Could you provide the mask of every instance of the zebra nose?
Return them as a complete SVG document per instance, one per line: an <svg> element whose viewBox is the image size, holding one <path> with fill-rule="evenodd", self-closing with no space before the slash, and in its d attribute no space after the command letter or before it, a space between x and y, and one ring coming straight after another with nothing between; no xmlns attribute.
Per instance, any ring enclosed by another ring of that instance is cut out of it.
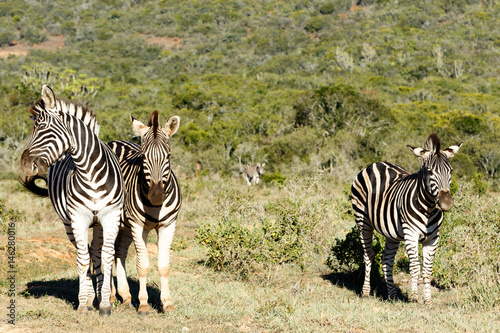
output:
<svg viewBox="0 0 500 333"><path fill-rule="evenodd" d="M152 205L157 206L163 205L162 204L166 197L165 192L162 185L162 181L158 182L159 183L152 182L148 194L148 198Z"/></svg>
<svg viewBox="0 0 500 333"><path fill-rule="evenodd" d="M439 192L438 203L439 207L444 211L446 211L450 209L453 204L453 199L452 199L449 191L441 191Z"/></svg>
<svg viewBox="0 0 500 333"><path fill-rule="evenodd" d="M28 150L25 150L22 155L21 158L21 163L20 167L22 172L27 176L32 176L38 171L36 167L37 166L36 161L30 154Z"/></svg>

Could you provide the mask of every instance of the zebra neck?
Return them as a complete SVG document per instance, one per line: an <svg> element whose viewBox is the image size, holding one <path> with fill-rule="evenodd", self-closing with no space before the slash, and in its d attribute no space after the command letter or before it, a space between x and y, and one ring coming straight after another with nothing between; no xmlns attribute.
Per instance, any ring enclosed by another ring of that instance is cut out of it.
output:
<svg viewBox="0 0 500 333"><path fill-rule="evenodd" d="M429 212L435 211L436 205L436 200L429 190L427 180L428 175L426 171L422 168L417 174L417 183L416 181L417 190L415 194L417 195L419 199L418 201L423 208Z"/></svg>
<svg viewBox="0 0 500 333"><path fill-rule="evenodd" d="M86 125L79 119L75 117L69 116L68 123L68 127L72 135L72 146L69 151L70 152L77 171L80 176L88 180L92 179L96 172L104 167L104 159L100 158L103 154L103 147L97 135Z"/></svg>

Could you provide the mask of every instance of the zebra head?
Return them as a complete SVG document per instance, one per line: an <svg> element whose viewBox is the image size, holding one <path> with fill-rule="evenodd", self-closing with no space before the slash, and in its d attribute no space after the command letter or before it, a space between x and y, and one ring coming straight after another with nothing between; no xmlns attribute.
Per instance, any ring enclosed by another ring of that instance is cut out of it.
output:
<svg viewBox="0 0 500 333"><path fill-rule="evenodd" d="M34 121L34 125L30 135L28 144L21 157L21 170L26 176L40 175L46 172L49 166L57 160L66 151L72 148L74 145L66 125L63 122L62 111L59 110L60 104L51 88L45 85L41 89L41 99L29 109L33 116L31 117Z"/></svg>
<svg viewBox="0 0 500 333"><path fill-rule="evenodd" d="M436 134L432 133L425 143L423 148L413 147L407 144L407 146L420 160L422 167L421 171L423 172L428 192L432 195L441 210L446 211L450 209L453 203L450 192L451 178L452 168L449 159L453 157L459 150L463 143L451 146L444 150L440 150L440 141Z"/></svg>
<svg viewBox="0 0 500 333"><path fill-rule="evenodd" d="M171 150L168 142L170 137L178 130L180 122L180 117L176 116L171 116L163 127L159 126L158 111L154 111L149 119L147 126L131 116L132 123L135 134L141 136L142 143L141 147L143 158L143 170L145 181L145 190L147 198L153 206L161 206L166 197L166 187L171 174L170 161L170 154Z"/></svg>

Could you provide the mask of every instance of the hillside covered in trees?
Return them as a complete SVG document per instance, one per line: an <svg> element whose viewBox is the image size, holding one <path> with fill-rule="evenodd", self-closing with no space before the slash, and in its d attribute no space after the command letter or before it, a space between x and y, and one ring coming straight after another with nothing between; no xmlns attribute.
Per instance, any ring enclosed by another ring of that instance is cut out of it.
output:
<svg viewBox="0 0 500 333"><path fill-rule="evenodd" d="M57 97L77 100L89 105L97 114L103 140L132 139L129 113L145 122L154 109L158 109L162 123L172 115L181 116L181 129L172 139L174 163L188 176L194 174L195 161L202 161L205 174L234 175L239 169L239 162L266 162L271 174L305 173L322 168L335 171L347 181L369 162L389 160L415 170L419 163L403 145L421 145L431 132L437 132L445 146L465 142L453 165L459 177L483 177L497 184L500 164L500 99L499 95L500 5L494 0L337 1L318 0L304 1L238 1L234 0L140 1L89 0L75 5L71 0L29 1L0 2L0 168L11 174L17 172L19 157L30 131L29 107L37 100L42 83L52 85ZM56 37L63 42L59 47L40 47ZM23 47L27 52L8 54L15 47Z"/></svg>

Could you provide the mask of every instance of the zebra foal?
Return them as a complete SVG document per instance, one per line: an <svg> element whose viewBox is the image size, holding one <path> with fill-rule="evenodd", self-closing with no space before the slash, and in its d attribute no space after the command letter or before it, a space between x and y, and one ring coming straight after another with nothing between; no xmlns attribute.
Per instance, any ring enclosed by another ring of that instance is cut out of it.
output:
<svg viewBox="0 0 500 333"><path fill-rule="evenodd" d="M260 180L261 175L264 173L264 168L265 164L258 163L255 165L247 165L244 167L243 176L247 182L249 186L253 184L258 184Z"/></svg>
<svg viewBox="0 0 500 333"><path fill-rule="evenodd" d="M126 196L121 228L116 241L116 257L118 292L122 297L125 304L130 303L131 299L125 272L125 262L128 248L133 239L137 254L137 260L136 265L139 276L139 314L147 314L149 310L146 286L146 279L150 266L146 244L148 233L154 229L158 235L158 265L161 282L161 292L160 296L163 311L174 309L169 290L168 280L170 263L170 251L175 231L176 221L181 205L181 194L179 185L176 178L171 169L169 138L179 129L180 119L177 115L170 118L162 128L159 124L158 112L154 111L146 125L131 116L132 124L135 134L141 137L142 145L123 141L113 141L108 144L118 157L124 178L126 189Z"/></svg>
<svg viewBox="0 0 500 333"><path fill-rule="evenodd" d="M450 193L450 189L452 168L449 161L458 151L462 144L452 146L444 150L440 149L440 141L436 134L431 134L421 149L406 145L421 161L421 168L417 173L411 174L400 166L384 162L379 162L369 166L358 174L353 183L351 190L355 221L360 231L361 243L364 251L365 273L362 296L368 296L370 292L370 274L374 253L372 246L372 240L374 229L387 238L383 255L382 266L388 290L389 298L396 298L396 292L392 272L395 256L401 241L405 241L406 248L410 262L411 284L411 301L418 301L417 281L421 271L418 256L418 242L422 243L423 255L422 273L424 284L423 302L431 304L431 291L430 287L432 267L439 236L439 229L443 220L443 212L449 210L453 203Z"/></svg>
<svg viewBox="0 0 500 333"><path fill-rule="evenodd" d="M28 144L21 157L21 169L27 178L24 184L29 189L37 193L37 188L33 181L48 169L47 183L48 192L38 191L42 195L48 194L57 213L64 223L67 235L77 250L77 263L79 275L79 311L86 312L91 308L94 294L89 268L90 260L88 245L88 228L94 227L94 246L98 251L92 254L94 261L98 261L98 285L97 292L100 299L99 309L101 315L109 315L111 311L110 297L111 293L111 272L114 254L114 243L117 235L124 202L124 184L117 158L109 146L98 139L99 127L93 113L81 105L57 99L51 88L45 85L41 89L41 99L30 109L34 119L34 126L30 135ZM102 277L101 270L101 254L102 250Z"/></svg>

